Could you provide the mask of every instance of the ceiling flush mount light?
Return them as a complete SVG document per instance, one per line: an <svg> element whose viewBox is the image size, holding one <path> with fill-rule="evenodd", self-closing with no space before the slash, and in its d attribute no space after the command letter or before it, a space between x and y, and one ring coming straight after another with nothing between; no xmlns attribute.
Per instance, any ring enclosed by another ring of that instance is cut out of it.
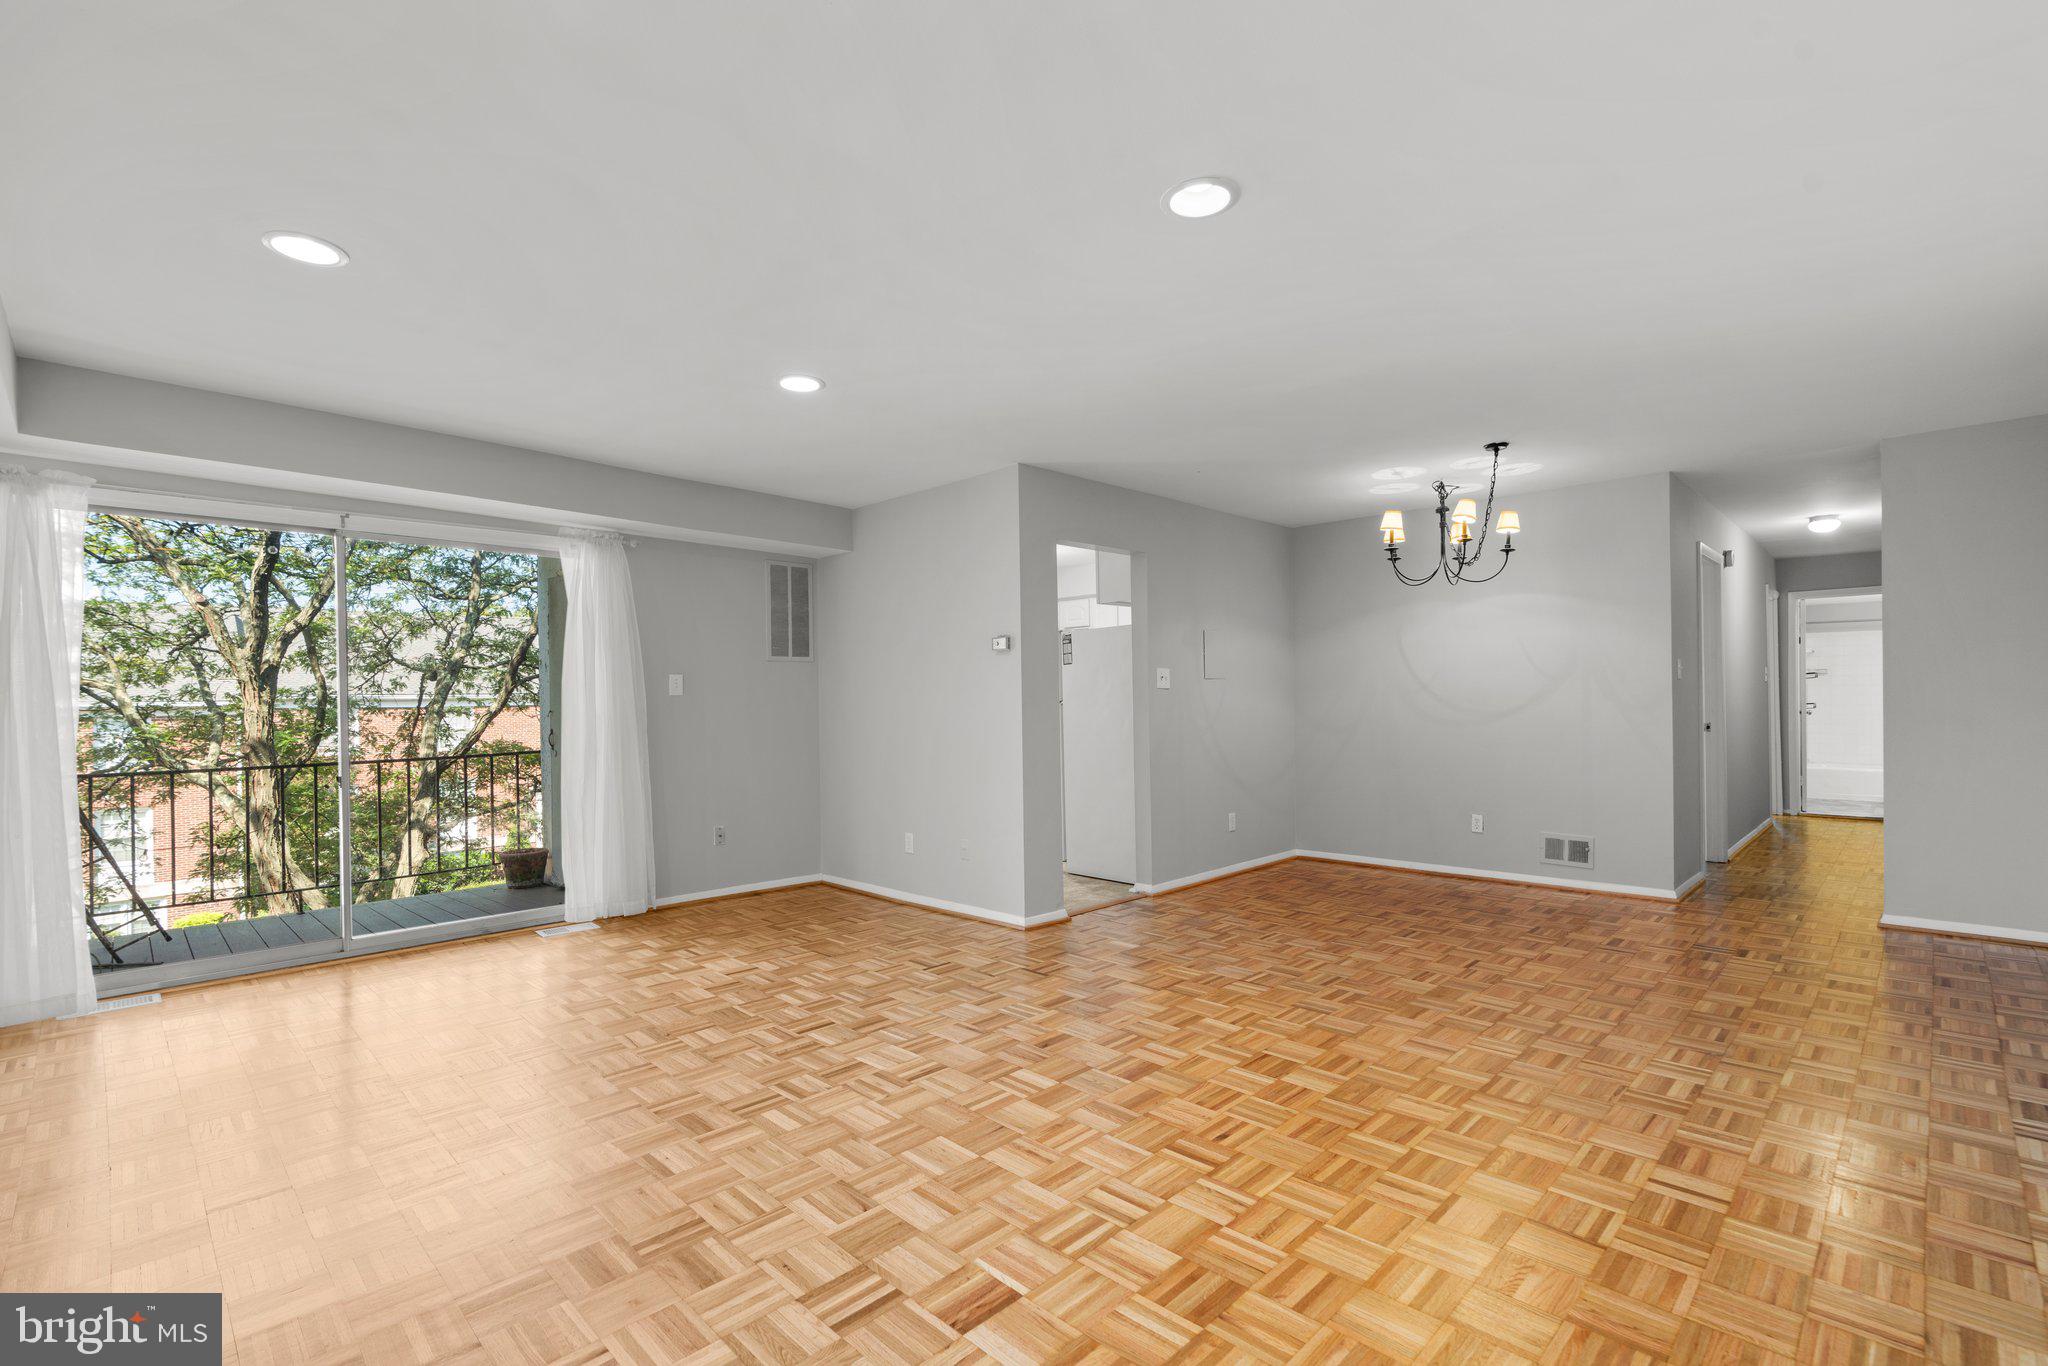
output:
<svg viewBox="0 0 2048 1366"><path fill-rule="evenodd" d="M1184 218L1204 218L1216 215L1231 207L1240 195L1239 187L1229 179L1211 176L1193 179L1178 185L1167 194L1165 202L1169 212Z"/></svg>
<svg viewBox="0 0 2048 1366"><path fill-rule="evenodd" d="M1824 514L1810 517L1807 524L1810 531L1815 533L1824 534L1835 532L1841 525L1842 520L1839 516L1832 514Z"/></svg>
<svg viewBox="0 0 2048 1366"><path fill-rule="evenodd" d="M804 394L816 393L825 386L822 380L814 376L799 374L792 374L781 377L778 382L780 388L791 393Z"/></svg>
<svg viewBox="0 0 2048 1366"><path fill-rule="evenodd" d="M263 234L262 243L274 252L296 262L317 267L338 267L349 263L348 254L336 244L308 234L285 231L274 231Z"/></svg>
<svg viewBox="0 0 2048 1366"><path fill-rule="evenodd" d="M1457 498L1454 506L1451 497L1458 487L1438 481L1432 485L1438 495L1439 561L1425 576L1411 576L1400 567L1399 547L1406 541L1402 512L1387 509L1381 523L1382 542L1398 580L1413 587L1430 582L1441 574L1447 584L1486 582L1503 572L1515 548L1512 540L1522 529L1518 513L1503 509L1492 531L1502 537L1501 560L1493 572L1478 576L1471 572L1478 565L1488 532L1487 521L1492 518L1495 490L1500 472L1500 453L1509 443L1503 441L1487 443L1488 457L1458 462L1458 468L1485 467L1491 471L1484 513L1474 497Z"/></svg>

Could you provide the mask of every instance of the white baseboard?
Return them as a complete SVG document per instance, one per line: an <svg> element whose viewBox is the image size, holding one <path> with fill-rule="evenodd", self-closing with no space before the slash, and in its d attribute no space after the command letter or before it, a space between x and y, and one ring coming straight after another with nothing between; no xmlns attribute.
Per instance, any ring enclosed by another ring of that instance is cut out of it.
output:
<svg viewBox="0 0 2048 1366"><path fill-rule="evenodd" d="M1681 888L1659 887L1612 883L1530 874L1522 874L1379 857L1309 850L1295 850L1291 856L1386 868L1396 870L1445 874L1511 883L1521 883L1561 889L1628 895L1675 901L1689 889L1691 882Z"/></svg>
<svg viewBox="0 0 2048 1366"><path fill-rule="evenodd" d="M1153 884L1135 884L1131 889L1135 895L1150 896L1283 861L1297 856L1299 851L1289 850Z"/></svg>
<svg viewBox="0 0 2048 1366"><path fill-rule="evenodd" d="M1681 900L1688 895L1696 888L1703 884L1705 880L1705 871L1704 869L1689 878L1675 889L1672 897L1674 901Z"/></svg>
<svg viewBox="0 0 2048 1366"><path fill-rule="evenodd" d="M822 879L820 874L807 874L671 896L660 896L650 909L659 910L693 903L818 882Z"/></svg>
<svg viewBox="0 0 2048 1366"><path fill-rule="evenodd" d="M1068 918L1064 909L1021 916L1015 916L983 907L926 896L829 874L825 874L816 879L845 889L1015 928L1027 928L1064 921Z"/></svg>
<svg viewBox="0 0 2048 1366"><path fill-rule="evenodd" d="M1879 920L1880 927L1930 931L1962 937L1999 940L2048 945L2048 931L2029 930L2010 927L1974 924L1935 919L1897 915L1886 913Z"/></svg>
<svg viewBox="0 0 2048 1366"><path fill-rule="evenodd" d="M1767 817L1765 821L1751 831L1728 850L1728 859L1732 860L1736 856L1753 841L1775 824L1775 817Z"/></svg>

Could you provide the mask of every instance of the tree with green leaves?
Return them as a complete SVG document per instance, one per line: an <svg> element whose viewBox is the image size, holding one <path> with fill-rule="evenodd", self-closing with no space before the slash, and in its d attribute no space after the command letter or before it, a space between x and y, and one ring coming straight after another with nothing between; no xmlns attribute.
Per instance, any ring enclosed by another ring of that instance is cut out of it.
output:
<svg viewBox="0 0 2048 1366"><path fill-rule="evenodd" d="M86 546L89 584L82 644L81 687L89 712L81 768L246 769L240 781L210 780L214 798L247 835L247 894L297 911L326 902L286 836L293 775L307 774L333 728L332 659L334 569L330 539L317 535L102 514L89 518Z"/></svg>

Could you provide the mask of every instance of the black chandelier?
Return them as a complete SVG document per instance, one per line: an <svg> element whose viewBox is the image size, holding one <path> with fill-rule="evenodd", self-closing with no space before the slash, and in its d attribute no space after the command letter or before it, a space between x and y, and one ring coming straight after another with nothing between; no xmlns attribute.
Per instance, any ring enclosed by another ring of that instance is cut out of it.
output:
<svg viewBox="0 0 2048 1366"><path fill-rule="evenodd" d="M1503 572L1514 550L1513 537L1521 531L1518 513L1503 509L1493 530L1503 538L1500 562L1490 573L1475 575L1487 536L1487 521L1491 519L1500 465L1500 452L1510 444L1501 440L1485 446L1492 456L1485 512L1481 514L1473 497L1458 498L1453 506L1450 496L1460 487L1437 480L1433 485L1438 497L1439 559L1428 575L1412 576L1401 569L1399 547L1406 540L1402 513L1396 509L1384 512L1380 530L1390 564L1401 582L1416 587L1430 582L1441 574L1447 584L1488 582Z"/></svg>

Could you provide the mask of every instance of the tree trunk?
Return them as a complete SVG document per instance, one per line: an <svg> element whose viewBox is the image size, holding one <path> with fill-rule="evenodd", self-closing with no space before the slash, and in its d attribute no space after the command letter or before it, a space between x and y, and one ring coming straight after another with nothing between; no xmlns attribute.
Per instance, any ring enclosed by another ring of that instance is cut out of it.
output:
<svg viewBox="0 0 2048 1366"><path fill-rule="evenodd" d="M431 760L421 763L418 783L406 808L403 834L391 873L403 873L392 880L391 898L395 899L415 895L420 875L433 870L421 866L433 862L434 836L438 826L438 809L444 765Z"/></svg>
<svg viewBox="0 0 2048 1366"><path fill-rule="evenodd" d="M286 802L290 781L297 769L277 767L274 682L267 696L244 701L245 727L252 719L258 724L246 731L243 761L248 766L242 816L247 843L247 896L262 899L257 914L295 913L327 905L325 894L310 886L316 879L307 873L289 846ZM317 783L318 769L309 770Z"/></svg>

